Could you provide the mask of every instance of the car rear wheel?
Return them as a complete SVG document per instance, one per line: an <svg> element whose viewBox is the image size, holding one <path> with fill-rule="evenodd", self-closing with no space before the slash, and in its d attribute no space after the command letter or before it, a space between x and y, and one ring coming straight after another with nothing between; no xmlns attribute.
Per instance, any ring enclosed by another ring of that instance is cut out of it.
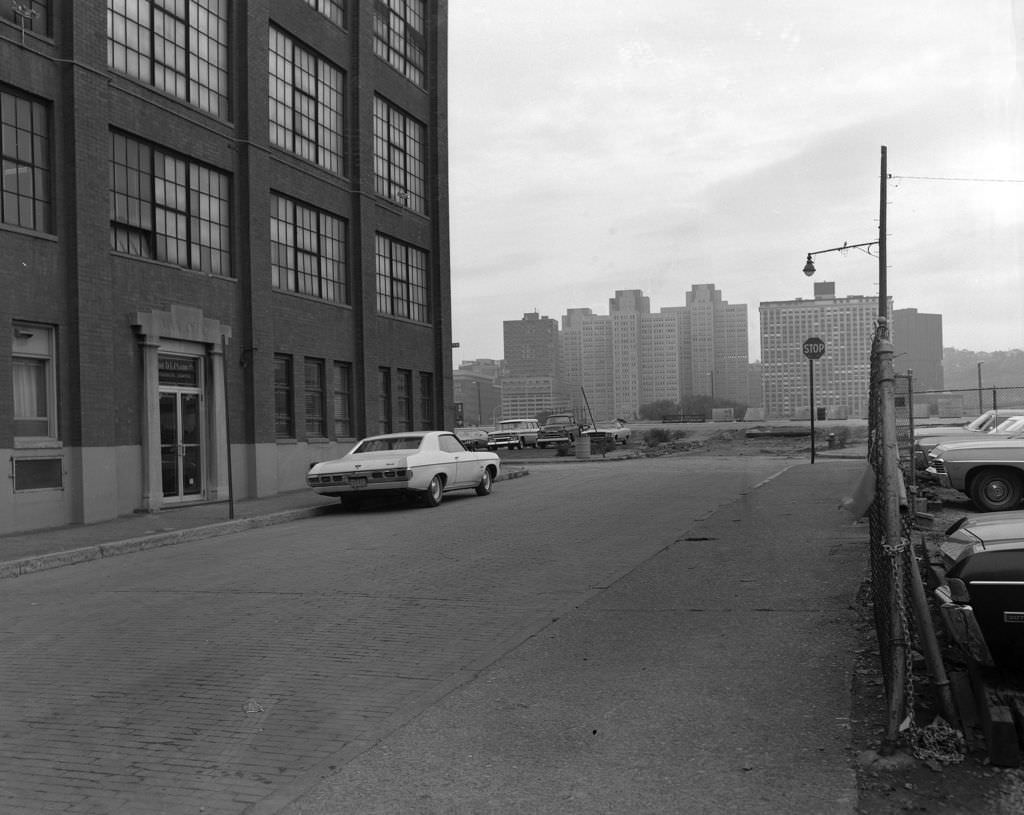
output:
<svg viewBox="0 0 1024 815"><path fill-rule="evenodd" d="M982 471L975 476L971 484L970 497L977 507L984 511L999 511L1015 509L1021 503L1023 491L1020 477L1012 472L996 469L988 469Z"/></svg>
<svg viewBox="0 0 1024 815"><path fill-rule="evenodd" d="M484 470L483 476L475 489L476 494L479 496L485 496L491 493L493 484L491 471L489 468Z"/></svg>
<svg viewBox="0 0 1024 815"><path fill-rule="evenodd" d="M431 480L426 490L422 496L422 501L425 507L436 507L441 503L443 496L443 481L440 475L435 475Z"/></svg>

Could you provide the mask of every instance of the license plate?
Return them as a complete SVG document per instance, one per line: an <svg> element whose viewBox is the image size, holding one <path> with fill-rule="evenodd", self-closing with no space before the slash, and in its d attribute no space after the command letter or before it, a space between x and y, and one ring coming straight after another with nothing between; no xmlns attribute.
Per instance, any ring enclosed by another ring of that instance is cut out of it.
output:
<svg viewBox="0 0 1024 815"><path fill-rule="evenodd" d="M367 483L367 479L364 477L350 477L348 480L349 485L355 487L365 487Z"/></svg>
<svg viewBox="0 0 1024 815"><path fill-rule="evenodd" d="M1004 623L1024 623L1024 612L1004 612Z"/></svg>

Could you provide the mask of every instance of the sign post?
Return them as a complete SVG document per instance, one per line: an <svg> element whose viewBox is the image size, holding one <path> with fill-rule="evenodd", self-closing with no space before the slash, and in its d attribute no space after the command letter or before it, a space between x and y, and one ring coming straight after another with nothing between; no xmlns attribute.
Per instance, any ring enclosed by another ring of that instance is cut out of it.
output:
<svg viewBox="0 0 1024 815"><path fill-rule="evenodd" d="M803 354L808 358L809 364L810 415L811 457L811 464L815 463L815 417L816 411L814 389L814 360L819 359L825 352L825 343L819 337L810 337L803 342L802 347Z"/></svg>

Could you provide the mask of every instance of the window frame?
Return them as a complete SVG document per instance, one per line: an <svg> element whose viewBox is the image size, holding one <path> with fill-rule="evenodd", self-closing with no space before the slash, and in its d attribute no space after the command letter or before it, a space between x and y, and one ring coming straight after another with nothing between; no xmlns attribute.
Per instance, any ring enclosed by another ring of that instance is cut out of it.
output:
<svg viewBox="0 0 1024 815"><path fill-rule="evenodd" d="M273 288L339 305L350 305L350 287L348 263L348 224L347 220L280 194L271 192L270 251L271 280ZM310 221L316 222L310 229Z"/></svg>
<svg viewBox="0 0 1024 815"><path fill-rule="evenodd" d="M375 258L376 300L378 313L393 317L406 319L423 324L430 324L432 318L429 257L426 251L381 233L376 233Z"/></svg>
<svg viewBox="0 0 1024 815"><path fill-rule="evenodd" d="M305 433L307 438L327 439L326 389L326 370L325 359L306 357L304 361L304 413Z"/></svg>
<svg viewBox="0 0 1024 815"><path fill-rule="evenodd" d="M336 361L333 363L332 402L333 434L336 439L353 438L357 435L354 420L354 404L353 365L349 362Z"/></svg>
<svg viewBox="0 0 1024 815"><path fill-rule="evenodd" d="M140 12L139 19L131 18L128 4L107 0L107 63L108 67L221 119L228 120L231 115L229 91L230 0L207 0L203 3L182 2L182 12L176 14L169 3L158 0L137 0L133 7Z"/></svg>
<svg viewBox="0 0 1024 815"><path fill-rule="evenodd" d="M393 432L392 381L390 367L378 367L378 425L380 435Z"/></svg>
<svg viewBox="0 0 1024 815"><path fill-rule="evenodd" d="M421 371L419 375L419 407L420 429L425 430L435 429L434 392L434 373Z"/></svg>
<svg viewBox="0 0 1024 815"><path fill-rule="evenodd" d="M13 321L11 339L12 430L16 447L48 445L60 442L58 390L57 375L57 327L25 321ZM37 425L45 422L45 432L19 432L19 423L24 427L26 423ZM46 412L30 416L18 413L31 404L37 406L41 404ZM31 371L33 369L41 371L38 377L25 376L19 385L19 370ZM30 386L34 393L25 392L26 385Z"/></svg>
<svg viewBox="0 0 1024 815"><path fill-rule="evenodd" d="M422 0L375 0L373 27L373 53L418 87L425 87L427 59L426 18L426 3Z"/></svg>
<svg viewBox="0 0 1024 815"><path fill-rule="evenodd" d="M222 277L234 277L232 265L232 229L231 224L232 192L230 176L200 162L111 128L110 135L109 170L110 250L116 253L147 258Z"/></svg>
<svg viewBox="0 0 1024 815"><path fill-rule="evenodd" d="M285 151L338 176L345 176L346 74L342 68L306 46L279 27L270 25L268 46L269 142L271 146Z"/></svg>
<svg viewBox="0 0 1024 815"><path fill-rule="evenodd" d="M51 105L33 96L23 93L5 85L0 85L0 200L0 224L48 234L54 234L53 114Z"/></svg>
<svg viewBox="0 0 1024 815"><path fill-rule="evenodd" d="M375 193L418 214L427 215L427 128L423 123L379 95L374 95L372 116L374 185Z"/></svg>
<svg viewBox="0 0 1024 815"><path fill-rule="evenodd" d="M275 439L279 441L289 441L295 439L294 366L292 356L288 354L274 354L274 427Z"/></svg>

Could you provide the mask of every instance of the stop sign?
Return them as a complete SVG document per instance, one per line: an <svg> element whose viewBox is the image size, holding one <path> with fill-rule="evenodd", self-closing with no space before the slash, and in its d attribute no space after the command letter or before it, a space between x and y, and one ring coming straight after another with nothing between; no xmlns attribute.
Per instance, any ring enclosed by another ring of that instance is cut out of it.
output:
<svg viewBox="0 0 1024 815"><path fill-rule="evenodd" d="M812 360L821 358L825 351L825 344L819 337L810 337L804 341L802 347L803 353L807 358Z"/></svg>

